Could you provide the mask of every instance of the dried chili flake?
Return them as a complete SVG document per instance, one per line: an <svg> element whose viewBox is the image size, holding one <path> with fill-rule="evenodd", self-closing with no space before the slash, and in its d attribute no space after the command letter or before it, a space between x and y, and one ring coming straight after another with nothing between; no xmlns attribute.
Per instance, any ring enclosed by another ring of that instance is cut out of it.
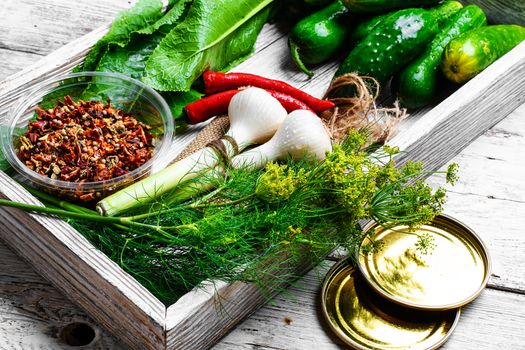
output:
<svg viewBox="0 0 525 350"><path fill-rule="evenodd" d="M98 101L82 101L74 102L69 96L65 96L64 102L58 102L54 108L47 110L36 108L37 119L29 123L27 132L19 138L20 146L18 152L18 157L27 167L40 174L55 179L80 183L102 181L107 180L124 175L144 164L152 157L154 146L154 139L150 132L150 127L140 122L131 114L111 106L110 101L106 104Z"/></svg>

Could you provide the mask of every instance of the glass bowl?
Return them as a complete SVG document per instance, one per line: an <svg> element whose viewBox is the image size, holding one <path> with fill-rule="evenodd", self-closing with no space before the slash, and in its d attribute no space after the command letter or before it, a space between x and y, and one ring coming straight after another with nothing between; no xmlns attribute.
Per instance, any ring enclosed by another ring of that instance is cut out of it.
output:
<svg viewBox="0 0 525 350"><path fill-rule="evenodd" d="M96 200L108 195L113 192L148 175L156 161L165 157L169 151L174 131L174 122L170 109L164 100L156 91L139 81L120 74L100 72L82 72L51 78L37 84L16 103L10 112L2 122L2 127L0 131L0 140L4 155L7 160L20 176L23 182L51 193L76 200ZM27 167L17 156L20 145L19 139L27 130L29 121L35 118L35 110L37 106L46 109L53 108L59 100L63 102L66 95L70 96L75 102L81 99L85 101L98 101L106 103L110 100L111 106L133 114L136 119L151 127L151 132L155 139L152 157L139 167L120 176L103 181L89 182L72 182L51 178L40 174Z"/></svg>

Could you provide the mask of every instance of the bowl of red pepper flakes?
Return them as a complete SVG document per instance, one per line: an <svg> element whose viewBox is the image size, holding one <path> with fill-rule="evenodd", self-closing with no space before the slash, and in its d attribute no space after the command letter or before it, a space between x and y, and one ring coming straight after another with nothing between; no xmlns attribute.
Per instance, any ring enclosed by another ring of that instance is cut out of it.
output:
<svg viewBox="0 0 525 350"><path fill-rule="evenodd" d="M82 72L47 80L39 84L18 102L4 122L1 132L1 142L5 158L17 172L23 182L68 199L86 203L97 201L117 190L148 175L154 166L167 157L173 139L174 123L170 109L159 94L139 81L120 74L97 72Z"/></svg>

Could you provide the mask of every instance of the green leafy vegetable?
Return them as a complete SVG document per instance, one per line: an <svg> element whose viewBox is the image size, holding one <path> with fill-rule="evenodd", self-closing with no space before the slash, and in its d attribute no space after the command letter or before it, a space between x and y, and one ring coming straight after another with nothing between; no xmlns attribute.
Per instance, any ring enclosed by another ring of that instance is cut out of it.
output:
<svg viewBox="0 0 525 350"><path fill-rule="evenodd" d="M116 72L124 74L136 79L140 80L144 73L145 63L155 48L160 42L164 36L160 33L156 33L148 36L141 36L134 40L124 47L116 47L112 48L103 56L98 65L97 71L106 72Z"/></svg>
<svg viewBox="0 0 525 350"><path fill-rule="evenodd" d="M188 5L194 0L173 0L174 4L167 13L154 23L151 25L136 32L142 34L152 34L158 31L165 32L166 34L178 23L180 19L184 18Z"/></svg>
<svg viewBox="0 0 525 350"><path fill-rule="evenodd" d="M228 68L246 58L253 50L256 38L268 16L269 10L268 5L274 0L249 0L245 1L229 0L208 1L204 0L195 0L183 22L172 30L162 41L149 58L146 67L146 74L144 81L153 88L163 91L188 91L193 83L206 69L223 70Z"/></svg>
<svg viewBox="0 0 525 350"><path fill-rule="evenodd" d="M199 100L204 94L194 89L190 89L189 91L177 92L165 92L161 94L167 103L175 119L180 118L183 114L183 110L186 105L192 102ZM180 125L176 125L177 129Z"/></svg>
<svg viewBox="0 0 525 350"><path fill-rule="evenodd" d="M121 41L120 44L107 49L98 63L96 71L115 72L125 74L133 78L140 80L144 74L145 64L150 55L169 31L173 29L184 14L187 4L192 0L179 0L165 15L149 26L134 32L133 36L129 35L126 41ZM118 18L113 26L118 26ZM105 41L105 37L98 42L100 43Z"/></svg>
<svg viewBox="0 0 525 350"><path fill-rule="evenodd" d="M108 72L114 72L123 74L139 80L143 77L147 59L169 31L173 29L184 16L188 6L191 0L179 0L163 17L150 26L134 33L128 44L124 47L114 46L108 49L101 59L97 67L97 71ZM203 95L196 91L192 90L188 92L174 93L176 92L165 93L164 96L175 118L181 116L183 107L188 103L192 102L200 98ZM103 78L97 77L94 82L85 93L84 97L104 95L116 101L121 98L132 99L129 89L112 86L111 91L105 91L102 84L96 84L103 82Z"/></svg>
<svg viewBox="0 0 525 350"><path fill-rule="evenodd" d="M3 151L0 147L0 170L4 172L5 172L12 168L11 167L9 163L6 159L3 153Z"/></svg>
<svg viewBox="0 0 525 350"><path fill-rule="evenodd" d="M116 45L123 47L128 44L132 33L145 29L152 25L163 16L163 5L161 0L140 0L130 9L119 13L113 23L107 34L97 42L86 58L82 66L77 68L78 71L90 71L95 69L98 63L101 58L111 45Z"/></svg>
<svg viewBox="0 0 525 350"><path fill-rule="evenodd" d="M135 39L124 48L116 47L107 52L101 60L97 69L97 71L121 73L139 80L143 77L145 65L147 59L164 36L162 33L158 32L147 36L143 35ZM162 94L169 106L174 118L179 118L185 105L201 98L203 94L193 89L186 92L166 92ZM120 89L113 85L111 93L111 98L115 100L121 97L130 98L128 89ZM97 86L96 82L102 82L100 76L90 88L90 94L97 96L101 87Z"/></svg>
<svg viewBox="0 0 525 350"><path fill-rule="evenodd" d="M183 107L203 96L198 91L190 88L195 79L208 67L219 69L227 69L243 60L252 52L256 38L268 15L268 5L272 0L240 2L225 0L217 2L209 2L201 0L171 0L167 13L162 15L162 4L155 0L140 0L132 9L120 14L113 24L108 34L97 43L88 56L83 66L76 70L93 70L120 73L145 82L151 86L165 92L163 94L175 118L182 116ZM109 91L103 77L97 77L84 94L84 98L109 98L116 101L125 99L133 101L129 89L114 87ZM180 56L179 67L169 59L173 56ZM155 73L155 78L143 77L146 71ZM192 52L177 50L188 50L191 45L197 48ZM162 84L170 84L169 88L158 88ZM199 38L193 44L188 42L193 38ZM176 73L181 68L184 74ZM173 80L170 75L175 75L177 79ZM192 36L188 36L188 32L193 32Z"/></svg>

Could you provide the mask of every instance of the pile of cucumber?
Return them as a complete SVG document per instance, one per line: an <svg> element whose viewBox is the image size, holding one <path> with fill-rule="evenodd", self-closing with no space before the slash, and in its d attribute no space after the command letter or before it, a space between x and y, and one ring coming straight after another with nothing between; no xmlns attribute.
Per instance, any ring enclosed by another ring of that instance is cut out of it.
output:
<svg viewBox="0 0 525 350"><path fill-rule="evenodd" d="M393 76L391 87L394 93L405 107L416 108L430 103L436 97L440 75L455 83L462 84L475 76L525 39L525 28L517 25L487 25L486 15L477 5L462 6L458 1L423 0L337 0L319 11L312 14L298 22L291 31L289 41L292 57L298 68L312 76L308 66L325 62L341 51L350 52L337 71L334 78L349 73L373 77L384 87Z"/></svg>

